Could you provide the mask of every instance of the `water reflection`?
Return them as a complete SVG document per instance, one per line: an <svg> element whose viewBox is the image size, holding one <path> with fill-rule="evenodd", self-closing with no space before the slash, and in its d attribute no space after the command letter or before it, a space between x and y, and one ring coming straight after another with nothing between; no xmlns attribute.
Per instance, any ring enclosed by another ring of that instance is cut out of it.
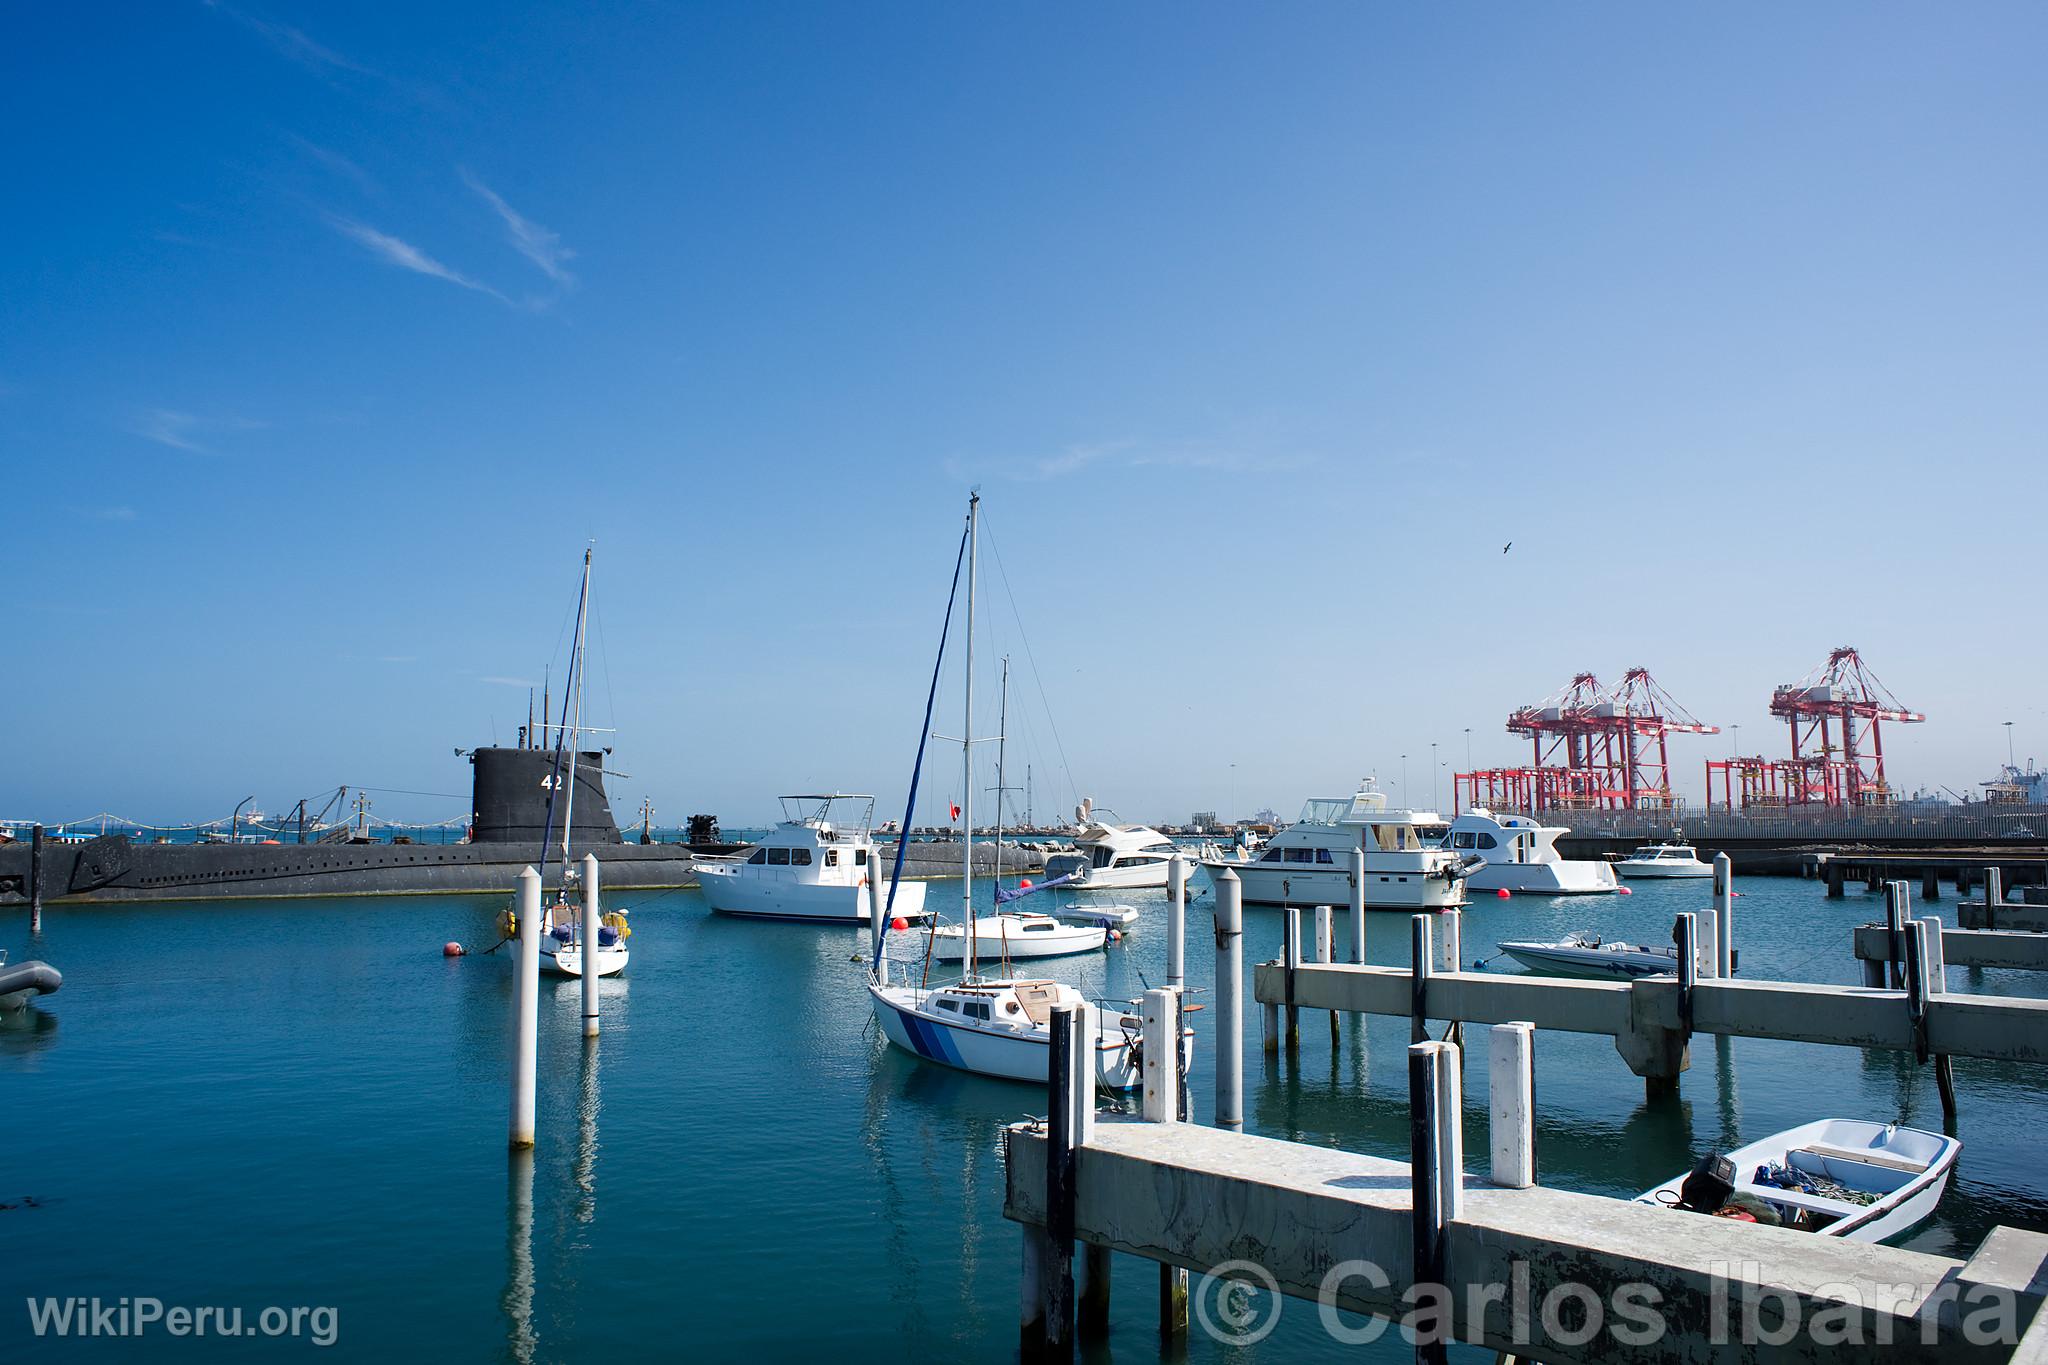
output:
<svg viewBox="0 0 2048 1365"><path fill-rule="evenodd" d="M533 1320L535 1279L532 1249L535 1159L533 1149L522 1149L511 1152L508 1177L507 1232L508 1268L501 1306L507 1321L506 1356L519 1365L531 1365L538 1339Z"/></svg>
<svg viewBox="0 0 2048 1365"><path fill-rule="evenodd" d="M596 1207L595 1174L598 1146L598 1119L600 1104L598 1077L598 1038L584 1039L578 1100L578 1137L573 1173L578 1193L573 1217L578 1223L589 1224L594 1221Z"/></svg>
<svg viewBox="0 0 2048 1365"><path fill-rule="evenodd" d="M29 1055L46 1050L57 1042L58 1016L44 1011L30 1003L17 1010L0 1012L0 1051L11 1056Z"/></svg>

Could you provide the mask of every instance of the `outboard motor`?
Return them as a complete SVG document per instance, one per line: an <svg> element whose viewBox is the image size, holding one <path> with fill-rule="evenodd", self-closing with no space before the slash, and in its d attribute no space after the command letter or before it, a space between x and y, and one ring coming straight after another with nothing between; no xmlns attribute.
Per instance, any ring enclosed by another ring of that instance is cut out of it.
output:
<svg viewBox="0 0 2048 1365"><path fill-rule="evenodd" d="M1724 1206L1734 1191L1734 1170L1731 1161L1718 1151L1712 1151L1699 1161L1680 1185L1678 1208L1698 1213L1713 1214Z"/></svg>

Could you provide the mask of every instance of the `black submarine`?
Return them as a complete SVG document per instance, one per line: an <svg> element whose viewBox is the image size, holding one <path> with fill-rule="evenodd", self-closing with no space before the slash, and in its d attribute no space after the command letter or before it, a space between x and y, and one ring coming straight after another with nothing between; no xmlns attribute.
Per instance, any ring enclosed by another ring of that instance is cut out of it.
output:
<svg viewBox="0 0 2048 1365"><path fill-rule="evenodd" d="M604 886L625 889L669 888L691 884L693 855L731 852L737 845L718 843L714 820L693 819L693 833L709 834L703 843L630 843L621 836L604 788L604 751L578 751L573 763L574 801L557 804L550 834L550 798L568 756L541 747L490 747L470 751L473 803L468 840L452 844L366 842L338 829L291 842L170 844L137 842L120 833L76 843L45 842L40 857L42 900L48 904L510 892L523 868L540 865L545 840L552 883L561 860L561 805L573 809L569 857L597 854ZM0 906L28 904L36 867L30 843L0 844Z"/></svg>

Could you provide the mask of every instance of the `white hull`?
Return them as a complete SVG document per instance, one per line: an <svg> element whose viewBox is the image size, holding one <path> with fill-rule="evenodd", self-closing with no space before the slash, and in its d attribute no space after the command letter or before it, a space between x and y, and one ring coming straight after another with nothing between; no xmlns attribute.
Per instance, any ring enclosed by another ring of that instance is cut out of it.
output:
<svg viewBox="0 0 2048 1365"><path fill-rule="evenodd" d="M583 976L583 953L580 946L572 944L558 947L551 952L544 949L541 958L541 966L544 972L569 977ZM603 977L615 975L625 969L629 960L629 950L622 945L597 948L595 956L597 975Z"/></svg>
<svg viewBox="0 0 2048 1365"><path fill-rule="evenodd" d="M1488 862L1472 872L1465 882L1470 891L1490 893L1502 889L1519 894L1555 895L1602 894L1618 891L1618 881L1606 864L1579 860L1563 860L1549 863Z"/></svg>
<svg viewBox="0 0 2048 1365"><path fill-rule="evenodd" d="M1500 943L1501 951L1526 967L1543 974L1581 979L1624 980L1677 972L1676 956L1628 947L1604 948L1566 944Z"/></svg>
<svg viewBox="0 0 2048 1365"><path fill-rule="evenodd" d="M1055 957L1098 950L1107 945L1108 931L1105 927L1066 924L1033 915L1028 922L1037 927L1023 928L1025 921L1013 916L990 916L976 920L976 954L984 962ZM958 926L945 926L933 933L932 956L942 962L964 961L966 954L966 932Z"/></svg>
<svg viewBox="0 0 2048 1365"><path fill-rule="evenodd" d="M1702 864L1660 864L1645 862L1635 862L1624 860L1614 864L1614 871L1621 877L1629 879L1687 879L1710 878L1712 874L1712 867Z"/></svg>
<svg viewBox="0 0 2048 1365"><path fill-rule="evenodd" d="M921 1058L979 1075L1046 1086L1049 1079L1049 1030L979 1025L918 1007L931 993L906 986L880 986L871 981L868 986L877 1023L892 1044ZM1137 1089L1142 1083L1139 1060L1126 1035L1120 1014L1090 1004L1084 1007L1083 1035L1093 1043L1097 1088L1118 1091ZM1183 1036L1182 1075L1192 1067L1193 1040L1191 1031Z"/></svg>
<svg viewBox="0 0 2048 1365"><path fill-rule="evenodd" d="M1075 880L1069 885L1077 889L1157 889L1167 887L1167 863L1159 862L1097 868L1092 867L1081 869Z"/></svg>
<svg viewBox="0 0 2048 1365"><path fill-rule="evenodd" d="M1934 1133L1859 1120L1828 1119L1803 1125L1726 1153L1736 1175L1736 1192L1774 1205L1780 1212L1802 1213L1832 1220L1808 1230L1818 1235L1872 1243L1886 1241L1905 1234L1933 1213L1947 1187L1961 1144L1959 1140ZM1856 1189L1882 1192L1875 1203L1859 1206L1839 1200L1756 1184L1752 1178L1758 1166L1789 1161L1803 1170ZM1637 1202L1669 1206L1677 1199L1684 1176L1674 1178L1638 1197Z"/></svg>
<svg viewBox="0 0 2048 1365"><path fill-rule="evenodd" d="M1226 866L1240 877L1244 905L1348 905L1351 896L1348 869L1310 865L1222 862L1202 864L1212 877ZM1463 882L1419 873L1378 873L1367 870L1364 901L1367 909L1403 909L1440 910L1464 906Z"/></svg>
<svg viewBox="0 0 2048 1365"><path fill-rule="evenodd" d="M740 867L722 869L698 865L700 890L714 912L731 916L822 923L866 924L868 920L868 892L864 886L808 883L765 876L750 876ZM897 884L892 917L912 921L924 918L925 884L907 881ZM883 902L888 905L888 887L883 887Z"/></svg>

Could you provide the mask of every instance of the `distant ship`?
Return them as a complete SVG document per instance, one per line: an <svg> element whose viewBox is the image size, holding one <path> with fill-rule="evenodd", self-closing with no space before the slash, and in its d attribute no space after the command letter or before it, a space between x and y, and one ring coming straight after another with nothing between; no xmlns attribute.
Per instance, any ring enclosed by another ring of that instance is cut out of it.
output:
<svg viewBox="0 0 2048 1365"><path fill-rule="evenodd" d="M211 900L215 899L508 892L522 868L539 863L557 762L555 751L535 746L471 750L473 801L470 838L458 844L376 843L352 837L347 829L327 831L314 841L169 844L137 843L120 833L74 843L45 842L41 884L45 903ZM603 751L575 754L571 857L594 853L600 858L602 883L609 888L668 888L692 883L694 854L731 852L735 844L625 843L604 792ZM25 904L29 898L32 850L26 840L0 846L0 906Z"/></svg>

